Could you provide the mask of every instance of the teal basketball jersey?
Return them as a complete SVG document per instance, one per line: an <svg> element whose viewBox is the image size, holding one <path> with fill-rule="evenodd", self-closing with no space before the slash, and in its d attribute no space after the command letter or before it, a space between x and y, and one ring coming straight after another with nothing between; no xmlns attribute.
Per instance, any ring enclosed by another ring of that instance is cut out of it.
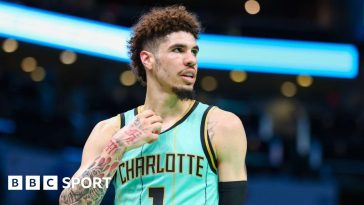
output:
<svg viewBox="0 0 364 205"><path fill-rule="evenodd" d="M217 205L219 200L218 195L218 177L216 168L217 162L208 136L206 122L207 114L212 107L200 102L195 101L187 113L176 123L168 129L160 133L158 140L150 144L146 144L136 149L125 152L121 160L113 181L115 188L115 204L130 205L180 205L184 204L203 205ZM121 127L133 120L139 109L135 108L120 115Z"/></svg>

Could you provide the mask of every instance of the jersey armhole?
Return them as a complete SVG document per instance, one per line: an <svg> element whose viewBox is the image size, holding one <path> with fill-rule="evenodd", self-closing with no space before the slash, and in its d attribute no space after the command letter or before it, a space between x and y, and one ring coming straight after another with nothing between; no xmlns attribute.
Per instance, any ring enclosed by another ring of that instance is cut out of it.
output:
<svg viewBox="0 0 364 205"><path fill-rule="evenodd" d="M118 113L119 119L119 125L120 125L119 129L123 128L125 125L125 117L124 113L120 113L119 115Z"/></svg>
<svg viewBox="0 0 364 205"><path fill-rule="evenodd" d="M201 135L200 133L201 138L201 142L205 156L206 156L210 167L212 171L216 174L217 174L217 159L212 145L208 134L208 125L207 127L208 119L208 115L209 111L215 108L214 106L209 106L204 112L202 119L201 126L201 131L200 129Z"/></svg>

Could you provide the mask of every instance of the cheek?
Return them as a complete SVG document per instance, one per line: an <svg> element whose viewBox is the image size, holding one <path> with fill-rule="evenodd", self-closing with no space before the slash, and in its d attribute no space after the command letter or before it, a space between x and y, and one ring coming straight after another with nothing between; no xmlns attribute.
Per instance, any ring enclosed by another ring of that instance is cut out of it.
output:
<svg viewBox="0 0 364 205"><path fill-rule="evenodd" d="M174 79L173 80L173 76L168 70L168 68L163 66L163 67L160 66L157 71L156 76L156 77L161 83L164 82L164 83L168 82L168 84L173 83Z"/></svg>
<svg viewBox="0 0 364 205"><path fill-rule="evenodd" d="M177 76L177 71L176 71L178 67L177 67L176 63L175 63L172 61L168 61L164 63L163 66L160 67L161 74L165 76L170 78L173 77Z"/></svg>
<svg viewBox="0 0 364 205"><path fill-rule="evenodd" d="M157 74L160 79L167 82L171 81L172 84L178 80L178 73L177 69L181 66L179 66L179 62L180 58L179 59L177 55L171 55L158 62L158 74Z"/></svg>

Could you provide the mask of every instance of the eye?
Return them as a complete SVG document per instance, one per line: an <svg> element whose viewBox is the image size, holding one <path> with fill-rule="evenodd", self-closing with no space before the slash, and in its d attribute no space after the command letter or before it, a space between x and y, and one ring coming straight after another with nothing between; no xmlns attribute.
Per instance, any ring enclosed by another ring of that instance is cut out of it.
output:
<svg viewBox="0 0 364 205"><path fill-rule="evenodd" d="M199 51L198 49L193 49L192 52L196 57Z"/></svg>
<svg viewBox="0 0 364 205"><path fill-rule="evenodd" d="M178 53L179 53L183 52L183 49L179 47L175 47L177 48L173 48L172 51Z"/></svg>

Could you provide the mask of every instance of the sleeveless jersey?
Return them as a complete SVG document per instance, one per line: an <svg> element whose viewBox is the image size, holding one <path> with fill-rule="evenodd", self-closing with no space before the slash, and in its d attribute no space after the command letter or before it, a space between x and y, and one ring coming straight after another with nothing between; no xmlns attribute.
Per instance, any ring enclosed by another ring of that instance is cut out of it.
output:
<svg viewBox="0 0 364 205"><path fill-rule="evenodd" d="M216 169L217 161L210 142L207 131L206 120L208 112L212 107L196 101L187 113L176 123L172 127L160 133L158 140L150 144L145 144L138 148L125 152L121 160L113 181L115 188L115 204L130 205L140 204L141 205L180 205L184 204L203 205L218 205L218 178ZM121 126L129 123L135 116L138 112L138 108L120 114Z"/></svg>

